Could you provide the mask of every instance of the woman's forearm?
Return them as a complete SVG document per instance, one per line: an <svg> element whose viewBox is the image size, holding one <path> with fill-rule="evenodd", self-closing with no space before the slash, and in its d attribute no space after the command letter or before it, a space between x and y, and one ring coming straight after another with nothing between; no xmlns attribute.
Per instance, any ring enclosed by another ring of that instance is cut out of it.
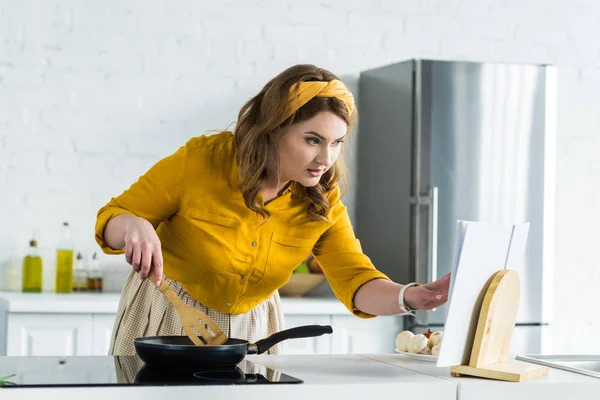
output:
<svg viewBox="0 0 600 400"><path fill-rule="evenodd" d="M378 315L395 315L403 313L400 307L398 299L402 285L383 279L374 279L361 286L354 296L354 306L361 311L369 314Z"/></svg>
<svg viewBox="0 0 600 400"><path fill-rule="evenodd" d="M107 244L114 250L119 250L123 249L125 245L125 241L124 239L127 232L127 226L131 220L140 218L129 214L122 214L111 218L108 222L104 229L104 239Z"/></svg>

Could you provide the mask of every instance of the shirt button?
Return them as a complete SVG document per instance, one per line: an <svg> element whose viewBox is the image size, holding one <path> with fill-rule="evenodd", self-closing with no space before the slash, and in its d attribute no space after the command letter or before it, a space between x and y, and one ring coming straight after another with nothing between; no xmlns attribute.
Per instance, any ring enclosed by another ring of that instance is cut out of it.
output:
<svg viewBox="0 0 600 400"><path fill-rule="evenodd" d="M244 280L246 279L246 275L241 275L241 279Z"/></svg>
<svg viewBox="0 0 600 400"><path fill-rule="evenodd" d="M232 305L233 304L229 301L226 303L228 307L231 307Z"/></svg>
<svg viewBox="0 0 600 400"><path fill-rule="evenodd" d="M250 244L254 247L256 247L257 243L254 241Z"/></svg>

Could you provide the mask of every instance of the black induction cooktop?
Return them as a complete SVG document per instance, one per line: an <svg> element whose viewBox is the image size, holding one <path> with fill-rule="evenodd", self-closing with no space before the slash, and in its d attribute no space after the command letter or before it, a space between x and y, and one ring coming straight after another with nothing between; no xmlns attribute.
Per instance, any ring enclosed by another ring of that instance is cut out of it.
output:
<svg viewBox="0 0 600 400"><path fill-rule="evenodd" d="M234 368L217 370L188 371L168 370L146 366L138 356L81 356L65 357L47 356L45 357L0 357L0 378L4 377L4 383L0 383L0 389L43 387L68 387L131 386L166 386L231 385L266 384L291 384L304 383L301 380L267 367L244 360Z"/></svg>

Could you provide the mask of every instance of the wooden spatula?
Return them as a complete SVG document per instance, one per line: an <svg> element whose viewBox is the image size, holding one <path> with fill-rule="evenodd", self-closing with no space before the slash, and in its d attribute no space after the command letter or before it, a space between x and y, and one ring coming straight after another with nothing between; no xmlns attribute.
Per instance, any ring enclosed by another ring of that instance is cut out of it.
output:
<svg viewBox="0 0 600 400"><path fill-rule="evenodd" d="M220 345L225 343L228 338L215 322L203 311L187 305L182 301L163 279L158 288L162 293L171 303L178 313L184 329L187 335L194 344L198 346L207 345ZM155 276L152 269L149 274L148 278L153 285L155 281ZM193 331L192 327L199 333L206 343L203 343ZM209 331L205 328L205 324L209 326L216 336L212 336Z"/></svg>

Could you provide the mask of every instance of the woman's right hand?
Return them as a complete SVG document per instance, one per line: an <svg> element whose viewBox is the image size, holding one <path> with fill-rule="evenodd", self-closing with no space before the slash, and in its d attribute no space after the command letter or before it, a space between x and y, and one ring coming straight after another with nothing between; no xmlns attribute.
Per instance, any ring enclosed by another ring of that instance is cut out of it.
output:
<svg viewBox="0 0 600 400"><path fill-rule="evenodd" d="M151 268L153 268L156 286L158 287L163 275L163 261L160 241L156 232L151 223L144 219L139 217L135 217L127 220L126 231L124 238L125 248L124 246L126 260L132 267L134 271L139 272L139 276L143 280L147 278Z"/></svg>

